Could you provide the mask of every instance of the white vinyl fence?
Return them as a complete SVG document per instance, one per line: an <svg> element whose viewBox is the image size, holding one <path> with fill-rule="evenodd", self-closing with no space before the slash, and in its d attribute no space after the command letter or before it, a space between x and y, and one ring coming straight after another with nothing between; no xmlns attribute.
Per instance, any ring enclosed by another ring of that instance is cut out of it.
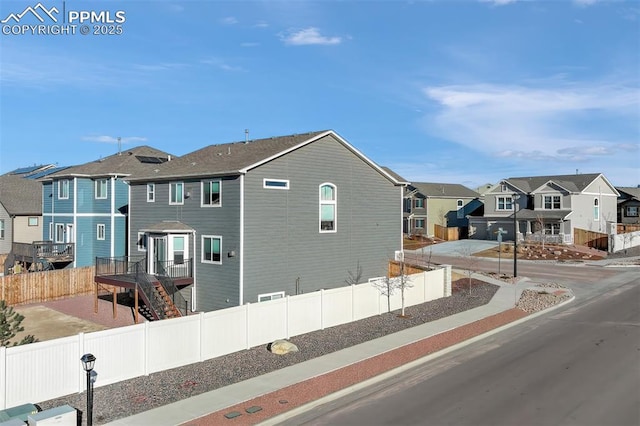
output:
<svg viewBox="0 0 640 426"><path fill-rule="evenodd" d="M8 348L0 347L0 409L27 403L35 403L86 390L86 374L82 368L80 358L85 352L96 355L95 370L98 374L95 386L103 386L156 372L206 360L269 343L277 339L286 338L384 313L387 309L387 301L370 283L366 283L251 304L179 318L140 324ZM406 307L451 295L451 266L445 266L440 269L411 275L412 288L405 290ZM395 310L401 307L400 292L391 296L391 309Z"/></svg>
<svg viewBox="0 0 640 426"><path fill-rule="evenodd" d="M610 235L610 243L609 252L614 253L633 247L640 246L640 231L636 231L627 233Z"/></svg>

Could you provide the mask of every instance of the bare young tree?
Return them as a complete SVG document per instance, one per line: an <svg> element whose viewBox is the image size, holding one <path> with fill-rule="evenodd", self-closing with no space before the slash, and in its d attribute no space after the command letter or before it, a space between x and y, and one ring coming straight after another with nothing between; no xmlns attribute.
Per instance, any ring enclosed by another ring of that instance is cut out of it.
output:
<svg viewBox="0 0 640 426"><path fill-rule="evenodd" d="M469 246L465 246L457 251L460 255L462 259L462 263L467 273L468 281L468 288L469 296L473 295L472 294L472 274L474 273L480 258L473 256L473 255Z"/></svg>
<svg viewBox="0 0 640 426"><path fill-rule="evenodd" d="M538 214L536 217L535 223L536 231L540 233L542 247L543 251L545 247L545 240L546 234L544 217L542 215Z"/></svg>
<svg viewBox="0 0 640 426"><path fill-rule="evenodd" d="M348 273L348 277L345 281L346 284L351 285L355 285L360 283L362 276L362 266L361 266L359 261L357 261L356 269L355 273L349 270Z"/></svg>
<svg viewBox="0 0 640 426"><path fill-rule="evenodd" d="M400 270L398 275L394 276L390 273L380 279L374 280L370 283L379 291L381 295L387 298L388 312L391 312L390 301L391 296L397 291L400 291L401 297L401 316L405 317L405 294L406 290L413 287L412 281L410 276L406 274L405 262L402 260L398 262Z"/></svg>

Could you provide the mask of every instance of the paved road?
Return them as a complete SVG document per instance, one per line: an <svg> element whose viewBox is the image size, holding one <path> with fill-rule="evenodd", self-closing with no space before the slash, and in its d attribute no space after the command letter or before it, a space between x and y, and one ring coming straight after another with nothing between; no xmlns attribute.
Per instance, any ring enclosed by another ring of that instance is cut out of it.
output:
<svg viewBox="0 0 640 426"><path fill-rule="evenodd" d="M578 299L567 309L556 311L490 337L474 344L341 399L319 407L284 423L288 425L312 424L370 425L423 424L452 425L569 425L640 425L640 301L640 280L636 271L623 272L599 282L599 291L594 290L589 297Z"/></svg>

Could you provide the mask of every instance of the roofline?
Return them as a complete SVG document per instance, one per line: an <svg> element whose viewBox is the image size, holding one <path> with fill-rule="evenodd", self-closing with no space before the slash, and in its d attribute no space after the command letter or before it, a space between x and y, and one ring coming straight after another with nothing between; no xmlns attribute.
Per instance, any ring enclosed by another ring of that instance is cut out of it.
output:
<svg viewBox="0 0 640 426"><path fill-rule="evenodd" d="M267 158L259 161L244 168L239 170L240 173L245 174L252 169L256 168L264 164L298 149L329 135L333 135L341 143L355 154L362 160L385 177L395 185L400 186L405 186L411 184L408 182L402 182L397 180L392 176L354 147L333 130L328 130L312 137L307 140Z"/></svg>
<svg viewBox="0 0 640 426"><path fill-rule="evenodd" d="M173 181L191 179L200 179L210 177L214 177L235 176L245 174L237 170L232 171L215 172L207 173L182 174L164 175L160 177L155 178L151 177L127 178L123 179L127 182L133 183L154 182Z"/></svg>
<svg viewBox="0 0 640 426"><path fill-rule="evenodd" d="M510 178L506 178L504 179L503 179L497 184L492 188L492 190L499 185L500 185L504 182L508 183L511 186L515 188L519 191L524 194L529 194L527 193L529 192L525 191L516 185L512 183L509 179Z"/></svg>
<svg viewBox="0 0 640 426"><path fill-rule="evenodd" d="M560 185L557 181L553 180L549 180L547 181L538 187L531 191L531 193L534 193L541 189L541 188L550 184L551 183L561 188L570 193L572 193L572 191L562 185Z"/></svg>

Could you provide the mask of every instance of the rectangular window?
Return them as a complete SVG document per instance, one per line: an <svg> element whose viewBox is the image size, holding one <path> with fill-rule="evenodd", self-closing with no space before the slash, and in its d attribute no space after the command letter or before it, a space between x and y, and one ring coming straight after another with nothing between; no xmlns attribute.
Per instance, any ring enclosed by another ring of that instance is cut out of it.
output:
<svg viewBox="0 0 640 426"><path fill-rule="evenodd" d="M61 199L68 199L69 197L69 180L64 179L66 180L60 180L58 183L58 198Z"/></svg>
<svg viewBox="0 0 640 426"><path fill-rule="evenodd" d="M501 186L501 192L507 192L508 188L507 189L507 185L503 184Z"/></svg>
<svg viewBox="0 0 640 426"><path fill-rule="evenodd" d="M221 237L217 236L202 236L202 250L201 261L204 263L214 263L221 264Z"/></svg>
<svg viewBox="0 0 640 426"><path fill-rule="evenodd" d="M560 224L558 223L547 223L543 226L545 226L545 234L548 235L558 235L560 232Z"/></svg>
<svg viewBox="0 0 640 426"><path fill-rule="evenodd" d="M54 231L53 233L54 225L52 221L50 224L49 222L49 239L50 241L54 241Z"/></svg>
<svg viewBox="0 0 640 426"><path fill-rule="evenodd" d="M415 219L415 227L418 228L424 228L425 222L425 220L423 219Z"/></svg>
<svg viewBox="0 0 640 426"><path fill-rule="evenodd" d="M138 232L137 235L137 250L140 251L146 251L147 249L147 234L143 232Z"/></svg>
<svg viewBox="0 0 640 426"><path fill-rule="evenodd" d="M28 226L38 226L38 217L28 217Z"/></svg>
<svg viewBox="0 0 640 426"><path fill-rule="evenodd" d="M185 237L181 236L173 236L173 260L176 265L180 264L184 264L185 250L184 252L185 244Z"/></svg>
<svg viewBox="0 0 640 426"><path fill-rule="evenodd" d="M599 221L599 200L600 199L596 198L594 200L594 207L593 213L594 217L594 221Z"/></svg>
<svg viewBox="0 0 640 426"><path fill-rule="evenodd" d="M283 298L285 295L284 291L280 291L282 292L277 292L265 294L262 294L258 295L258 301L261 302L279 299Z"/></svg>
<svg viewBox="0 0 640 426"><path fill-rule="evenodd" d="M627 206L626 209L626 216L629 217L638 217L638 207L636 206Z"/></svg>
<svg viewBox="0 0 640 426"><path fill-rule="evenodd" d="M169 204L173 205L180 204L184 204L184 186L183 182L171 182L170 185L170 197Z"/></svg>
<svg viewBox="0 0 640 426"><path fill-rule="evenodd" d="M504 210L502 211L509 210L513 210L513 204L512 197L510 196L508 197L497 197L497 210Z"/></svg>
<svg viewBox="0 0 640 426"><path fill-rule="evenodd" d="M424 199L422 198L416 198L415 201L415 208L424 208Z"/></svg>
<svg viewBox="0 0 640 426"><path fill-rule="evenodd" d="M463 219L464 217L464 202L462 199L458 199L456 203L457 207L457 219Z"/></svg>
<svg viewBox="0 0 640 426"><path fill-rule="evenodd" d="M5 237L5 223L4 219L0 219L0 239L4 239Z"/></svg>
<svg viewBox="0 0 640 426"><path fill-rule="evenodd" d="M105 225L103 224L97 224L97 240L105 240Z"/></svg>
<svg viewBox="0 0 640 426"><path fill-rule="evenodd" d="M559 210L561 207L561 197L558 195L547 195L543 196L543 201L544 209L550 210L553 209Z"/></svg>
<svg viewBox="0 0 640 426"><path fill-rule="evenodd" d="M65 230L65 225L63 224L55 224L56 231L55 232L55 242L58 243L62 243L64 242Z"/></svg>
<svg viewBox="0 0 640 426"><path fill-rule="evenodd" d="M221 206L221 181L217 180L218 181L202 181L202 196L201 198L202 202L201 206L216 207Z"/></svg>
<svg viewBox="0 0 640 426"><path fill-rule="evenodd" d="M263 179L263 188L276 189L281 189L288 190L289 188L289 181L287 180L273 179Z"/></svg>
<svg viewBox="0 0 640 426"><path fill-rule="evenodd" d="M147 202L155 202L155 185L154 183L151 183L147 184Z"/></svg>
<svg viewBox="0 0 640 426"><path fill-rule="evenodd" d="M95 199L106 199L107 197L107 180L105 179L95 180Z"/></svg>

